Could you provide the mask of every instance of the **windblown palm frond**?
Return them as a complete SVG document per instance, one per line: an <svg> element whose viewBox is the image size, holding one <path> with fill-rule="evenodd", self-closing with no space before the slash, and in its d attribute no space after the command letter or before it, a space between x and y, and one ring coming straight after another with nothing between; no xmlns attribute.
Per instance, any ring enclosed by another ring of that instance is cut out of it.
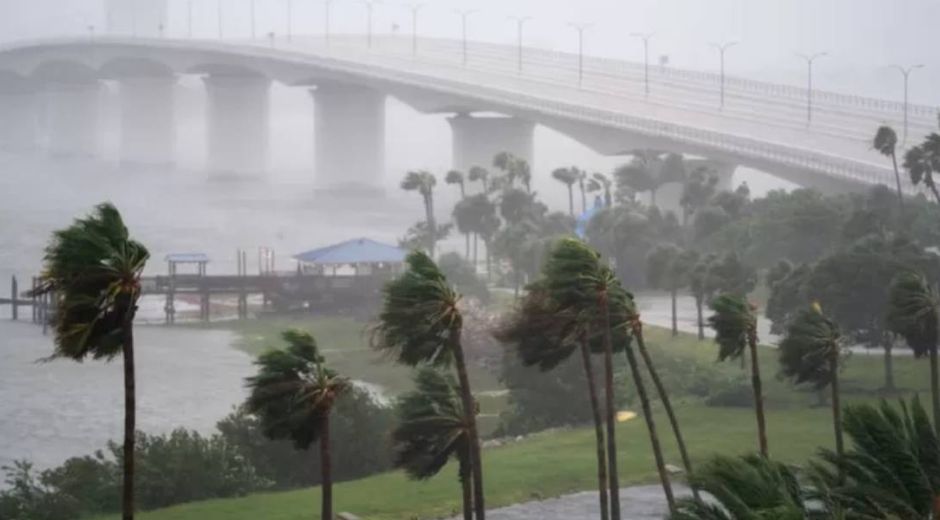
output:
<svg viewBox="0 0 940 520"><path fill-rule="evenodd" d="M903 336L917 357L927 356L931 349L936 348L938 339L938 301L929 283L922 275L912 272L901 272L893 281L890 289L888 310L886 321L890 330Z"/></svg>
<svg viewBox="0 0 940 520"><path fill-rule="evenodd" d="M392 434L396 467L403 468L410 478L421 480L431 478L439 472L452 457L464 464L469 464L469 451L468 430L456 383L452 378L430 368L423 368L415 377L416 389L402 397L397 406L399 422Z"/></svg>
<svg viewBox="0 0 940 520"><path fill-rule="evenodd" d="M718 456L706 462L690 478L690 482L713 497L716 503L688 499L680 500L676 514L671 516L671 520L801 520L810 518L796 473L785 465L758 455L749 455L741 457Z"/></svg>
<svg viewBox="0 0 940 520"><path fill-rule="evenodd" d="M571 356L579 346L577 334L582 329L578 326L575 313L558 308L549 295L544 281L537 281L528 287L524 296L514 310L495 333L496 338L504 343L513 345L524 366L538 366L541 371L552 370Z"/></svg>
<svg viewBox="0 0 940 520"><path fill-rule="evenodd" d="M45 251L43 271L37 293L55 293L56 328L55 333L56 350L54 356L81 360L87 357L111 359L121 352L124 331L133 318L140 293L139 279L149 255L146 247L131 238L118 210L108 202L96 207L93 214L76 220L70 227L57 231Z"/></svg>
<svg viewBox="0 0 940 520"><path fill-rule="evenodd" d="M708 319L709 326L715 331L715 341L719 346L719 361L740 358L748 344L748 335L754 333L756 325L756 317L749 303L742 297L729 294L722 294L711 301L709 305L713 313Z"/></svg>
<svg viewBox="0 0 940 520"><path fill-rule="evenodd" d="M833 355L837 355L840 347L841 337L838 327L817 308L800 310L787 327L786 335L779 345L779 357L781 368L781 375L797 384L811 383L816 389L826 388L832 381L833 377L830 361Z"/></svg>
<svg viewBox="0 0 940 520"><path fill-rule="evenodd" d="M259 417L265 436L274 439L291 439L299 449L306 449L321 436L324 419L330 412L336 399L349 387L349 382L325 366L314 339L309 333L290 329L282 334L288 348L267 351L261 355L255 363L259 369L257 374L246 379L250 392L245 408Z"/></svg>
<svg viewBox="0 0 940 520"><path fill-rule="evenodd" d="M890 126L882 126L877 129L876 134L873 140L873 146L877 151L883 155L888 156L894 155L898 141L897 133Z"/></svg>
<svg viewBox="0 0 940 520"><path fill-rule="evenodd" d="M377 325L373 330L373 346L379 350L391 353L400 363L413 366L423 363L448 364L452 361L452 352L446 347L462 325L462 318L457 306L459 296L430 257L422 252L412 252L406 259L407 270L386 285L384 303Z"/></svg>

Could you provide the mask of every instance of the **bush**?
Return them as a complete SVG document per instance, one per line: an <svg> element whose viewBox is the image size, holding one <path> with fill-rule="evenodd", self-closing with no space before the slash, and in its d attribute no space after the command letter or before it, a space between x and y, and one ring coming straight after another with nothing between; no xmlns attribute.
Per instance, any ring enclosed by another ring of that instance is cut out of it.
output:
<svg viewBox="0 0 940 520"><path fill-rule="evenodd" d="M727 380L714 387L705 402L708 406L719 407L729 407L752 408L754 405L754 398L752 386L747 381L744 377L738 377L731 380Z"/></svg>

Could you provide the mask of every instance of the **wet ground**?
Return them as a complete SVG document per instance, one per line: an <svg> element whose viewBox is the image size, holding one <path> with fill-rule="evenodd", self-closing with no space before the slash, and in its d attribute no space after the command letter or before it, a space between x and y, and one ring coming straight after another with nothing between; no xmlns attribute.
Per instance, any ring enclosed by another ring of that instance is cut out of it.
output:
<svg viewBox="0 0 940 520"><path fill-rule="evenodd" d="M583 492L556 498L519 504L490 511L487 516L490 520L574 520L599 518L598 494L594 492ZM647 485L620 489L621 511L623 520L660 520L665 517L667 509L662 489L659 485ZM677 496L686 496L690 494L687 488L675 487Z"/></svg>

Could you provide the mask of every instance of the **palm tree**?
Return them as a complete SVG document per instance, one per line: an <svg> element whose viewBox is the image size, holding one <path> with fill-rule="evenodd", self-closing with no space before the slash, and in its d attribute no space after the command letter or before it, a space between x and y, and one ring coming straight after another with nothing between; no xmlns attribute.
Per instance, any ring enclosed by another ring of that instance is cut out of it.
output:
<svg viewBox="0 0 940 520"><path fill-rule="evenodd" d="M350 382L326 367L315 340L309 333L297 330L288 330L281 335L287 344L286 350L272 349L259 356L255 363L259 368L258 373L246 380L251 393L246 402L247 411L258 416L265 436L271 439L290 439L297 449L306 450L316 441L320 448L321 490L321 519L333 520L332 493L332 475L330 429L330 416L337 398L350 387Z"/></svg>
<svg viewBox="0 0 940 520"><path fill-rule="evenodd" d="M678 511L670 516L670 520L741 520L745 519L790 520L820 519L824 518L805 502L797 474L786 465L761 456L751 455L740 457L722 456L711 458L694 474L690 477L690 481L713 497L714 501L703 501L695 499L681 499L678 504Z"/></svg>
<svg viewBox="0 0 940 520"><path fill-rule="evenodd" d="M582 205L581 212L583 215L587 210L586 206L587 204L586 197L585 182L588 178L588 174L586 171L575 168L571 168L577 172L577 180L579 187L581 197L581 201Z"/></svg>
<svg viewBox="0 0 940 520"><path fill-rule="evenodd" d="M402 189L408 191L417 191L422 197L424 205L427 225L429 232L429 242L427 245L429 253L433 256L435 247L436 224L434 213L433 190L436 185L436 178L432 173L425 171L412 171L407 173L401 184Z"/></svg>
<svg viewBox="0 0 940 520"><path fill-rule="evenodd" d="M839 373L841 336L838 328L833 321L823 314L821 306L815 302L810 308L800 310L788 325L785 337L779 344L779 357L781 368L781 375L797 384L811 384L818 390L823 390L827 385L831 391L831 401L836 452L840 457L844 454L839 381Z"/></svg>
<svg viewBox="0 0 940 520"><path fill-rule="evenodd" d="M923 182L931 191L936 201L940 204L940 195L932 175L940 170L940 134L934 133L927 137L924 143L909 149L906 154L903 166L908 172L911 182L916 186Z"/></svg>
<svg viewBox="0 0 940 520"><path fill-rule="evenodd" d="M577 314L571 310L558 307L548 292L546 283L544 279L529 285L526 294L509 318L496 333L497 338L504 343L512 344L524 366L538 366L543 372L552 370L568 359L576 350L580 351L587 384L587 389L595 428L599 500L602 520L609 519L608 480L604 428L596 386L589 342L590 333L586 324L579 322Z"/></svg>
<svg viewBox="0 0 940 520"><path fill-rule="evenodd" d="M573 187L578 180L578 174L577 170L569 168L558 168L552 172L552 177L562 183L567 187L569 203L569 215L574 216L574 210Z"/></svg>
<svg viewBox="0 0 940 520"><path fill-rule="evenodd" d="M764 457L768 457L768 450L762 388L758 356L757 320L754 307L740 296L725 293L715 298L710 304L713 314L708 320L715 333L715 340L719 347L719 361L742 358L749 349L751 360L752 383L757 421L760 452Z"/></svg>
<svg viewBox="0 0 940 520"><path fill-rule="evenodd" d="M415 378L416 389L400 398L397 406L398 424L392 433L393 448L395 455L395 466L403 469L411 479L425 480L437 475L450 459L458 460L458 476L462 489L463 520L473 520L472 479L469 434L467 415L463 409L456 384L453 379L432 368L425 367L418 372Z"/></svg>
<svg viewBox="0 0 940 520"><path fill-rule="evenodd" d="M685 251L672 244L663 244L652 250L647 257L647 281L656 288L669 290L671 298L671 318L672 336L678 336L677 308L678 291L689 284L690 274L698 260L698 254L694 251Z"/></svg>
<svg viewBox="0 0 940 520"><path fill-rule="evenodd" d="M711 299L714 294L716 289L716 285L713 274L713 267L718 261L717 255L711 254L707 254L699 259L691 269L689 276L689 286L696 303L698 339L701 341L705 339L704 329L705 323L703 309L706 303Z"/></svg>
<svg viewBox="0 0 940 520"><path fill-rule="evenodd" d="M470 386L465 357L461 341L463 318L458 306L459 296L432 260L424 253L417 251L408 255L405 261L407 268L403 274L386 285L384 303L373 333L373 343L376 348L395 356L398 362L410 366L425 364L444 365L454 363L458 377L462 405L466 418L472 477L474 506L477 520L485 520L485 511L481 452L475 414L476 407Z"/></svg>
<svg viewBox="0 0 940 520"><path fill-rule="evenodd" d="M929 355L930 364L932 405L935 425L940 429L940 371L938 367L938 314L940 307L932 285L922 275L910 271L900 273L892 282L889 295L889 302L886 320L889 329L894 332L903 336L917 358Z"/></svg>
<svg viewBox="0 0 940 520"><path fill-rule="evenodd" d="M883 125L879 127L873 140L873 146L878 152L887 157L891 158L896 178L896 187L898 199L899 210L903 213L903 196L896 152L896 148L898 143L898 137L895 131L891 127Z"/></svg>
<svg viewBox="0 0 940 520"><path fill-rule="evenodd" d="M611 195L612 181L605 175L597 172L593 174L592 178L588 180L587 189L588 194L600 191L603 191L605 207L612 207L612 193Z"/></svg>
<svg viewBox="0 0 940 520"><path fill-rule="evenodd" d="M609 475L608 481L611 519L620 520L619 487L615 425L616 401L614 390L613 354L614 350L614 328L611 321L612 311L626 308L626 294L610 269L601 263L599 254L580 241L569 237L558 241L550 253L543 270L547 293L557 307L575 313L590 326L591 334L599 334L604 358L605 410L607 452ZM624 316L622 312L613 316Z"/></svg>
<svg viewBox="0 0 940 520"><path fill-rule="evenodd" d="M110 360L119 354L123 356L125 411L123 457L122 519L131 520L134 514L134 478L136 406L133 322L141 292L140 277L150 254L145 246L131 238L118 210L108 202L97 206L92 214L76 220L71 226L55 232L45 250L43 272L37 294L53 294L56 314L54 357L61 357L82 361L88 357Z"/></svg>
<svg viewBox="0 0 940 520"><path fill-rule="evenodd" d="M460 191L461 199L466 198L465 185L465 179L463 173L457 170L449 170L445 177L445 181L447 184L456 185L458 186Z"/></svg>
<svg viewBox="0 0 940 520"><path fill-rule="evenodd" d="M483 190L481 191L484 193L489 193L489 187L488 183L489 173L486 169L478 166L475 166L470 168L468 172L467 179L472 182L481 182Z"/></svg>

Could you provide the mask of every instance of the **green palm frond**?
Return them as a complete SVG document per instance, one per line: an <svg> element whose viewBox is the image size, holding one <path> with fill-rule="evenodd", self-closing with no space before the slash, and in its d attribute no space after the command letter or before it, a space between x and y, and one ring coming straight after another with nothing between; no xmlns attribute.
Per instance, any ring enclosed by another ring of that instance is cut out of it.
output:
<svg viewBox="0 0 940 520"><path fill-rule="evenodd" d="M423 363L447 364L452 361L451 341L456 339L462 325L462 318L457 306L459 296L430 257L422 252L412 252L406 259L407 271L386 285L384 303L372 336L373 344L378 350L390 353L402 364L413 366Z"/></svg>
<svg viewBox="0 0 940 520"><path fill-rule="evenodd" d="M890 156L894 155L898 141L897 133L890 126L882 126L877 129L876 134L873 140L873 147L885 156Z"/></svg>
<svg viewBox="0 0 940 520"><path fill-rule="evenodd" d="M258 368L257 374L246 379L250 394L246 402L247 410L259 417L265 435L273 439L291 439L299 449L306 449L319 438L323 428L323 420L331 411L336 399L349 388L350 383L325 366L314 339L309 333L297 330L288 330L281 335L288 346L284 349L272 349L260 355L255 364Z"/></svg>
<svg viewBox="0 0 940 520"><path fill-rule="evenodd" d="M576 312L558 308L547 291L545 280L529 285L524 296L514 310L496 332L495 336L502 342L513 346L524 366L537 366L543 371L551 370L566 360L578 348L582 329L578 325Z"/></svg>
<svg viewBox="0 0 940 520"><path fill-rule="evenodd" d="M707 320L709 325L715 332L715 341L719 346L719 361L740 358L748 344L749 334L756 334L756 317L750 304L742 297L729 294L722 294L711 301L709 305L713 313Z"/></svg>
<svg viewBox="0 0 940 520"><path fill-rule="evenodd" d="M136 303L140 295L140 276L149 257L146 247L131 238L119 212L112 204L105 203L96 207L91 215L78 219L69 227L55 232L45 251L43 271L37 293L55 293L56 328L55 332L56 348L54 356L81 360L88 356L95 358L111 358L121 352L125 327L130 325L136 310Z"/></svg>
<svg viewBox="0 0 940 520"><path fill-rule="evenodd" d="M886 321L889 329L903 336L917 357L925 356L933 349L937 347L938 335L938 302L930 283L920 274L908 271L898 274L892 282L889 295L889 303Z"/></svg>
<svg viewBox="0 0 940 520"><path fill-rule="evenodd" d="M434 477L452 457L465 463L469 460L469 443L468 430L456 383L453 378L431 368L422 368L415 377L416 389L400 398L397 406L398 424L392 434L393 447L396 467L402 468L411 478L421 480Z"/></svg>
<svg viewBox="0 0 940 520"><path fill-rule="evenodd" d="M832 381L834 375L831 369L830 359L839 352L841 336L837 326L816 307L799 311L787 328L786 334L778 348L782 376L798 384L808 383L819 389L827 387Z"/></svg>

